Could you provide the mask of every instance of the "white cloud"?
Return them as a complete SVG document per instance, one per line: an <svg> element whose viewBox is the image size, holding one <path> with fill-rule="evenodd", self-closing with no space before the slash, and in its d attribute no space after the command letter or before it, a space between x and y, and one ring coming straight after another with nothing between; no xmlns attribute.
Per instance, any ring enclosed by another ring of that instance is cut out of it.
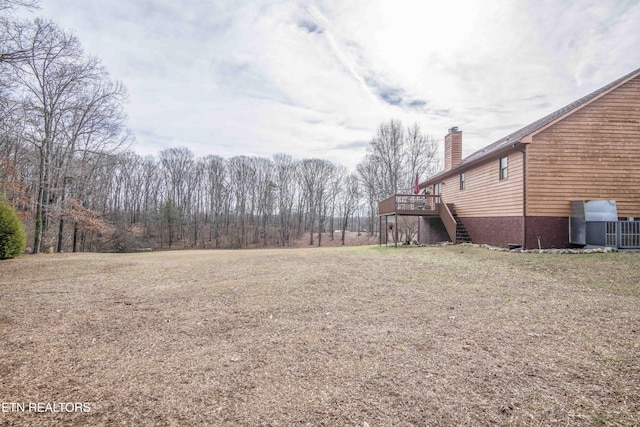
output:
<svg viewBox="0 0 640 427"><path fill-rule="evenodd" d="M640 20L640 1L582 0L572 2L513 0L442 2L418 2L406 0L319 0L300 3L279 0L203 2L199 1L133 0L126 2L42 0L41 14L76 32L87 52L101 58L114 78L123 81L131 94L128 109L130 124L137 137L136 150L146 155L171 146L186 145L199 155L269 155L283 151L296 157L322 157L352 168L365 156L366 146L380 122L397 117L408 125L416 122L439 140L450 126L459 126L464 132L465 155L639 67L640 32L635 28Z"/></svg>

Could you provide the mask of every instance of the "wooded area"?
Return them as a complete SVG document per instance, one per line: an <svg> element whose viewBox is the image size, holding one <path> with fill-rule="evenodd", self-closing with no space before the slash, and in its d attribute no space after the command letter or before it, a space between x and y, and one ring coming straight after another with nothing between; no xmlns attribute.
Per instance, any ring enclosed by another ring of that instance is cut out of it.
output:
<svg viewBox="0 0 640 427"><path fill-rule="evenodd" d="M2 19L0 63L0 190L20 213L28 235L30 251L124 251L152 248L196 247L235 248L263 245L288 245L308 232L310 245L322 245L322 234L339 232L344 245L344 231L365 230L372 235L376 233L377 201L402 190L410 192L416 172L423 176L436 172L439 162L435 140L425 135L417 124L406 128L397 119L381 124L361 164L353 172L324 159L295 159L286 154L276 154L271 158L244 156L225 158L215 155L198 157L185 146L161 150L157 156L142 156L132 151L133 133L127 128L125 107L127 92L123 84L112 79L97 58L85 54L77 38L47 20L21 21L12 14L17 7L34 7L32 1L0 0Z"/></svg>

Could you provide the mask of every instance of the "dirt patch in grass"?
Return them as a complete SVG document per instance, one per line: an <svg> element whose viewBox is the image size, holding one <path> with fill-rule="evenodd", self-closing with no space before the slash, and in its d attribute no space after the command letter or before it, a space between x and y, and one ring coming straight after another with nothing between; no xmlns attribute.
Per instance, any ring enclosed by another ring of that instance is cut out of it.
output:
<svg viewBox="0 0 640 427"><path fill-rule="evenodd" d="M187 251L129 254L63 254L20 257L0 264L0 425L269 425L274 426L547 425L639 425L640 419L640 255L619 253L586 255L513 254L459 246L432 248L384 248L368 247L227 251ZM29 403L84 403L83 407L42 406L30 411Z"/></svg>

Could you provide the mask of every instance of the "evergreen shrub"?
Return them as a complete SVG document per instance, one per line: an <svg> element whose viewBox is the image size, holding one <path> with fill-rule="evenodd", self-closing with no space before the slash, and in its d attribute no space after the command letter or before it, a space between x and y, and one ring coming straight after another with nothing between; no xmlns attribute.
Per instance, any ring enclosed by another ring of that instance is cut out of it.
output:
<svg viewBox="0 0 640 427"><path fill-rule="evenodd" d="M0 260L13 258L24 252L26 244L26 235L21 221L17 213L9 203L4 198L0 197Z"/></svg>

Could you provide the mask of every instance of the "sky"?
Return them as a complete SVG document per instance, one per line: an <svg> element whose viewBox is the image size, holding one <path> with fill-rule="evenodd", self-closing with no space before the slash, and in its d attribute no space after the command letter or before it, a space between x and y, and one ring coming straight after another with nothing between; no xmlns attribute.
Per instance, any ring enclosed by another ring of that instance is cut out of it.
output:
<svg viewBox="0 0 640 427"><path fill-rule="evenodd" d="M136 136L130 149L142 155L157 154L166 148L187 147L198 156L213 154L225 157L244 155L269 157L279 152L298 158L322 158L352 169L363 159L379 125L391 119L401 120L405 126L417 123L425 133L440 141L453 125L463 131L463 157L640 67L640 0L351 0L180 0L41 0L41 8L31 14L52 20L78 37L87 54L99 57L113 79L123 82L128 90L128 125Z"/></svg>

